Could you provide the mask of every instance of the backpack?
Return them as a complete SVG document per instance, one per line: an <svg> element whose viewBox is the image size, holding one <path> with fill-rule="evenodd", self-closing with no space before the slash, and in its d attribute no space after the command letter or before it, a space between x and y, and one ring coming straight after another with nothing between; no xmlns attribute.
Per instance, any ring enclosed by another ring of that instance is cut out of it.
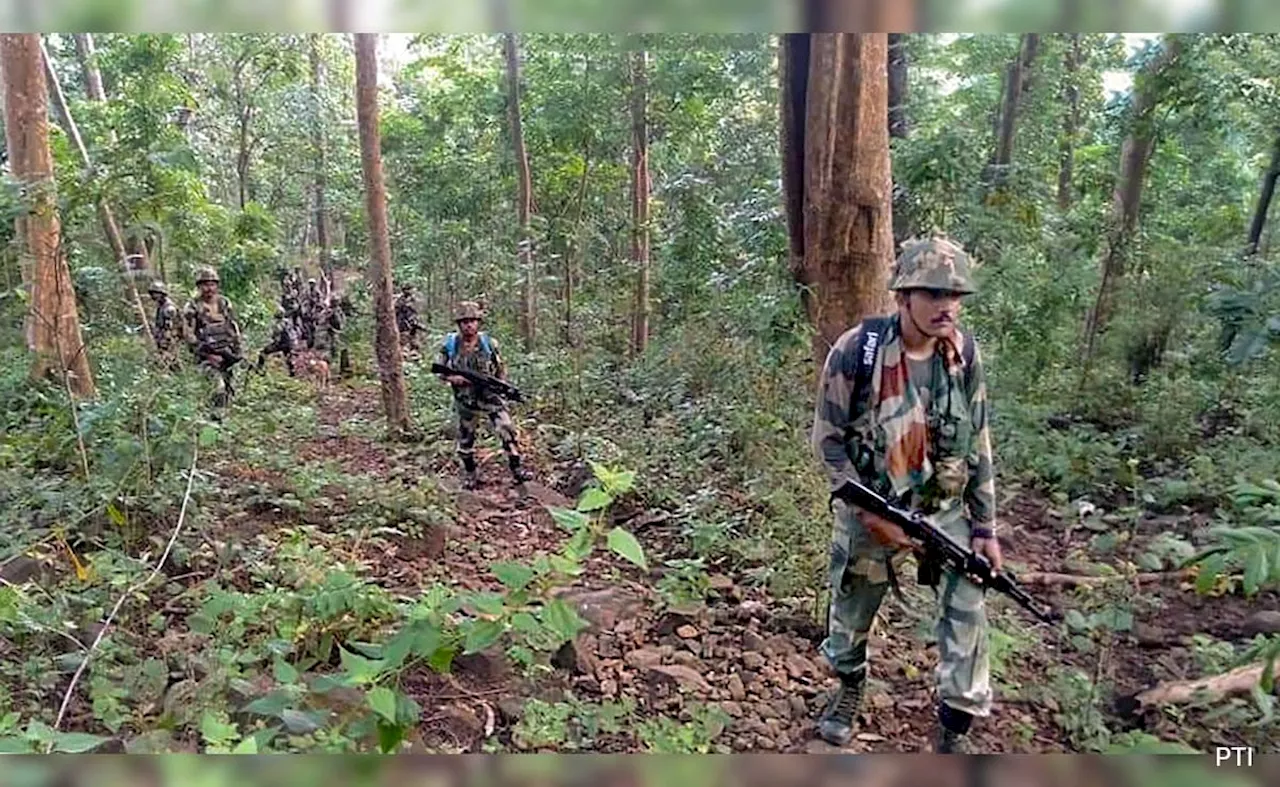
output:
<svg viewBox="0 0 1280 787"><path fill-rule="evenodd" d="M450 332L446 337L444 348L446 352L447 359L451 363L456 359L459 343L459 336L457 332ZM489 338L486 333L482 332L479 336L481 347L484 353L488 355L492 355L492 349Z"/></svg>
<svg viewBox="0 0 1280 787"><path fill-rule="evenodd" d="M877 316L868 318L861 323L861 329L855 349L855 366L854 386L850 404L850 421L856 419L862 412L870 392L870 386L882 336L895 318L891 316ZM971 374L976 348L976 342L973 336L969 334L962 350L962 359L964 366L964 384L966 389L971 388Z"/></svg>

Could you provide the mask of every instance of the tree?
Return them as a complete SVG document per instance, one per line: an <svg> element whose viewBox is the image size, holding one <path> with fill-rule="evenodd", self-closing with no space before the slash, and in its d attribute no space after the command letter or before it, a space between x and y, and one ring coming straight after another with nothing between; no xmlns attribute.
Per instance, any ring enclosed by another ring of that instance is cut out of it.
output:
<svg viewBox="0 0 1280 787"><path fill-rule="evenodd" d="M813 359L820 371L831 346L846 329L866 316L887 310L892 302L886 286L893 259L891 190L887 112L887 36L883 34L813 34L784 34L780 54L783 179L790 244L790 270L800 289L805 310L816 331L813 341Z"/></svg>
<svg viewBox="0 0 1280 787"><path fill-rule="evenodd" d="M518 45L515 34L506 32L503 37L508 93L507 109L512 146L517 170L517 182L518 264L524 276L521 316L521 331L526 351L532 350L536 340L537 310L537 277L533 258L531 228L532 191L530 167L521 120L520 73Z"/></svg>
<svg viewBox="0 0 1280 787"><path fill-rule="evenodd" d="M646 115L648 86L647 67L648 52L642 49L630 53L630 102L632 149L631 186L631 258L636 271L631 348L636 355L644 352L648 342L650 309L650 270L649 217L650 185L648 150L648 125Z"/></svg>
<svg viewBox="0 0 1280 787"><path fill-rule="evenodd" d="M1005 87L998 115L996 144L985 181L990 189L998 190L1006 184L1011 163L1018 114L1029 77L1031 67L1039 45L1039 34L1023 34L1020 38L1018 51L1007 69L1004 83Z"/></svg>
<svg viewBox="0 0 1280 787"><path fill-rule="evenodd" d="M1080 92L1078 79L1081 63L1081 33L1069 33L1070 45L1063 58L1062 101L1064 106L1061 137L1059 143L1059 164L1057 188L1057 204L1060 210L1066 210L1070 205L1074 164L1075 142L1080 128Z"/></svg>
<svg viewBox="0 0 1280 787"><path fill-rule="evenodd" d="M151 333L150 323L140 298L133 275L128 264L126 247L120 229L110 205L104 195L100 195L97 202L100 221L109 244L121 269L130 298L137 311L143 327L147 334ZM53 101L55 112L81 162L87 176L92 178L94 167L78 128L70 111L47 50L41 41L41 53L49 94Z"/></svg>
<svg viewBox="0 0 1280 787"><path fill-rule="evenodd" d="M1173 34L1167 37L1158 54L1147 62L1135 76L1127 132L1121 147L1118 178L1114 190L1096 300L1086 319L1083 358L1085 380L1099 335L1104 332L1110 319L1116 294L1125 275L1137 226L1146 172L1156 141L1156 111L1167 92L1170 82L1168 72L1180 55L1182 48L1181 39Z"/></svg>
<svg viewBox="0 0 1280 787"><path fill-rule="evenodd" d="M310 34L308 38L311 73L311 99L313 103L312 136L315 158L314 192L315 196L315 223L317 242L320 248L320 265L331 285L333 284L333 261L328 229L328 213L326 199L327 156L325 139L323 86L324 82L323 61L321 57L319 34Z"/></svg>
<svg viewBox="0 0 1280 787"><path fill-rule="evenodd" d="M906 35L901 33L889 33L888 38L888 83L887 87L889 136L893 138L907 138L909 129L906 108L908 85L908 60L906 50Z"/></svg>
<svg viewBox="0 0 1280 787"><path fill-rule="evenodd" d="M1258 252L1262 234L1265 226L1270 204L1274 194L1277 179L1280 175L1280 135L1274 141L1270 163L1264 177L1249 230L1248 239L1245 251L1246 255L1253 255Z"/></svg>
<svg viewBox="0 0 1280 787"><path fill-rule="evenodd" d="M394 314L392 280L392 267L387 218L386 195L382 169L378 117L376 34L355 33L357 115L371 250L368 277L374 300L376 326L375 349L381 385L382 401L390 432L394 438L402 436L409 432L410 424L403 372L399 333Z"/></svg>
<svg viewBox="0 0 1280 787"><path fill-rule="evenodd" d="M31 374L37 380L56 373L76 396L93 397L96 392L86 348L82 339L78 312L67 263L62 254L52 155L48 138L47 97L39 34L4 34L0 36L0 63L3 69L5 113L9 145L8 157L14 178L21 182L29 201L25 225L28 254L33 258L29 334L35 356Z"/></svg>

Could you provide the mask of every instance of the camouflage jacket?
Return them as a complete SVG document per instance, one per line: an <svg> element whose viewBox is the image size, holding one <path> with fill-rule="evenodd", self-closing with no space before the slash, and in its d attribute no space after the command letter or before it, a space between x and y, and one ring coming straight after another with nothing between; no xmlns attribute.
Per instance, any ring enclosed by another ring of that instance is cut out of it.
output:
<svg viewBox="0 0 1280 787"><path fill-rule="evenodd" d="M180 345L182 336L182 325L176 306L170 298L166 296L157 304L152 327L153 338L159 351L166 352L172 350Z"/></svg>
<svg viewBox="0 0 1280 787"><path fill-rule="evenodd" d="M834 492L847 479L856 479L884 493L890 490L889 476L906 474L911 478L912 505L924 506L927 511L966 515L975 528L995 529L995 487L985 377L980 354L975 342L972 367L958 377L948 376L940 352L935 354L926 428L924 469L906 473L901 464L901 452L886 444L885 430L878 425L874 397L864 396L861 406L853 401L857 363L856 353L861 324L845 332L830 350L819 383L810 443L822 464ZM878 350L872 376L883 374L887 356L902 350L895 319ZM959 490L951 499L937 500L936 487ZM907 399L899 392L881 398L892 405ZM971 335L961 335L960 341L974 341Z"/></svg>
<svg viewBox="0 0 1280 787"><path fill-rule="evenodd" d="M228 351L235 355L239 355L241 347L241 332L234 315L234 311L228 299L220 294L208 301L198 297L188 302L183 311L186 338L189 345L198 354L206 350L217 351Z"/></svg>
<svg viewBox="0 0 1280 787"><path fill-rule="evenodd" d="M506 379L506 367L499 348L497 340L486 335L489 351L485 352L484 345L478 337L473 347L465 347L463 339L459 335L456 356L450 361L447 341L440 346L437 358L438 363L455 368L485 374L502 379ZM504 407L501 398L487 392L481 396L470 386L453 387L455 402L458 406L466 409L492 411Z"/></svg>

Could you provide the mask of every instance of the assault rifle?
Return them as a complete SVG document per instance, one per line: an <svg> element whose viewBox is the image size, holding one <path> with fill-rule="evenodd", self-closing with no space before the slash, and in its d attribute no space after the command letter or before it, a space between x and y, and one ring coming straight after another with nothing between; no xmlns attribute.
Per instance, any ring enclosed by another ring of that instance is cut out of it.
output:
<svg viewBox="0 0 1280 787"><path fill-rule="evenodd" d="M909 538L918 543L923 564L930 564L961 574L983 589L990 589L1005 594L1042 621L1052 623L1061 618L1058 612L1033 600L1017 583L1014 575L1006 570L995 573L989 560L983 555L977 554L940 528L928 521L922 513L895 505L860 482L849 480L833 493L832 497L877 515L901 528Z"/></svg>
<svg viewBox="0 0 1280 787"><path fill-rule="evenodd" d="M504 399L523 403L527 400L518 388L505 381L487 374L460 369L456 369L437 362L432 364L431 371L442 376L457 376L466 379L478 392L489 391Z"/></svg>

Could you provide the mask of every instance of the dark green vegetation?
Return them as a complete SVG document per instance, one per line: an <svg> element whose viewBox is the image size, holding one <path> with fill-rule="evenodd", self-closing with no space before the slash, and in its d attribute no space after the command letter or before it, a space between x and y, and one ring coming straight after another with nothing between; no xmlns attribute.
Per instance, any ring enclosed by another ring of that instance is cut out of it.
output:
<svg viewBox="0 0 1280 787"><path fill-rule="evenodd" d="M86 179L64 133L53 132L63 233L100 396L72 408L61 386L29 381L21 329L24 301L11 220L0 225L10 248L0 272L0 746L84 751L114 737L130 750L338 751L556 749L692 751L805 748L824 682L811 663L821 626L829 513L807 444L813 386L808 327L786 268L778 157L774 43L768 36L522 37L523 127L531 167L538 317L532 351L520 347L515 164L506 130L502 50L498 38L424 38L388 68L381 127L396 280L419 284L421 319L440 336L456 299L484 297L516 382L533 401L513 411L540 482L539 502L515 500L495 459L480 495L457 494L447 394L417 358L405 364L417 440L387 443L378 408L371 300L359 280L367 253L349 42L320 38L324 77L315 102L306 36L103 36L96 41L108 102L88 102L70 38L49 36L50 52L98 172ZM1160 83L1150 164L1111 324L1087 359L1082 327L1097 295L1123 141L1131 131L1126 97L1105 95L1101 77L1151 58L1108 36L1081 36L1077 70L1064 67L1070 38L1045 34L1029 70L1004 188L985 187L1003 75L1019 36L907 37L909 134L892 143L899 223L947 230L977 253L982 292L964 312L988 360L1007 558L1019 569L1097 579L1036 590L1073 611L1055 632L994 601L993 664L1001 704L981 743L996 750L1120 750L1153 746L1276 745L1272 684L1204 702L1122 713L1113 702L1152 683L1219 674L1275 652L1280 550L1280 401L1280 282L1268 224L1255 254L1242 254L1280 123L1280 41L1271 36L1190 37ZM248 382L222 426L207 422L199 376L154 370L94 210L105 193L130 236L160 235L150 261L182 295L199 264L215 263L257 350L269 330L278 268L315 260L313 117L326 140L325 192L334 262L358 310L348 332L358 373L326 394L273 370ZM913 606L887 605L860 748L921 748L930 718L929 595L912 593ZM652 300L648 347L632 356L627 46L649 50ZM124 600L58 722L65 689L116 603L158 565L192 482L183 525L158 578ZM1196 573L1138 580L1129 574L1173 571L1203 555ZM5 218L21 213L20 194L5 186ZM1079 88L1078 122L1070 124L1070 87ZM1073 165L1059 197L1064 148Z"/></svg>

